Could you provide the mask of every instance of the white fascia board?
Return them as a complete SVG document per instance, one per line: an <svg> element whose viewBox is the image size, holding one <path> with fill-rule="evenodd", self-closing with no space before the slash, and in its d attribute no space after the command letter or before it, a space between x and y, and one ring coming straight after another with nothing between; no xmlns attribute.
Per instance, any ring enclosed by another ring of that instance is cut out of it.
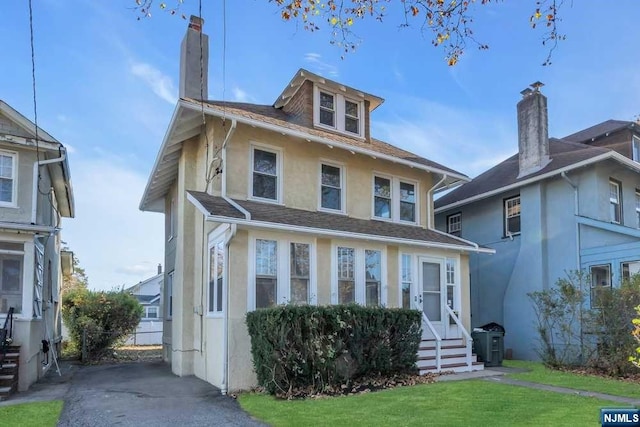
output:
<svg viewBox="0 0 640 427"><path fill-rule="evenodd" d="M205 106L204 110L207 114L221 118L234 119L238 122L259 128L273 131L278 133L285 134L323 144L324 145L335 147L399 164L402 164L410 167L459 179L461 181L469 182L471 179L468 177L440 169L388 155L375 151L365 149L333 140L317 136L301 131L237 115L228 113L224 113L216 109ZM201 111L202 107L195 105L191 102L181 99L178 104L190 110Z"/></svg>
<svg viewBox="0 0 640 427"><path fill-rule="evenodd" d="M373 241L396 244L402 244L439 249L444 249L468 252L488 253L491 254L495 253L494 249L481 248L474 244L472 247L457 245L400 238L395 238L383 236L340 231L334 230L284 224L220 216L210 215L205 216L206 220L218 223L224 223L235 224L251 228L268 229L291 232L295 232L341 238Z"/></svg>
<svg viewBox="0 0 640 427"><path fill-rule="evenodd" d="M147 200L153 184L154 177L163 158L175 126L182 106L181 102L178 102L175 108L161 146L160 150L159 150L153 167L150 173L139 207L140 211L145 211L153 200Z"/></svg>
<svg viewBox="0 0 640 427"><path fill-rule="evenodd" d="M577 169L605 160L609 159L616 160L640 173L640 165L616 152L611 151L571 165L558 169L552 171L545 174L520 181L507 186L502 187L465 199L435 209L433 213L438 213L464 205L515 189L520 188L538 181L541 181L572 170Z"/></svg>
<svg viewBox="0 0 640 427"><path fill-rule="evenodd" d="M28 224L24 224L8 222L0 222L0 230L23 231L36 233L40 232L45 233L52 233L56 231L56 227L39 225Z"/></svg>

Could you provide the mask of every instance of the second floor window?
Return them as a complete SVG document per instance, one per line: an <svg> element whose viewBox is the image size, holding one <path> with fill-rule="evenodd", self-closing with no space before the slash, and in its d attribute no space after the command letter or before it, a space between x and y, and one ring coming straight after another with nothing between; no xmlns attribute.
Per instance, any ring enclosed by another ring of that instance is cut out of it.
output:
<svg viewBox="0 0 640 427"><path fill-rule="evenodd" d="M374 216L380 218L384 218L391 219L391 201L392 197L391 184L391 180L387 178L375 176L374 179Z"/></svg>
<svg viewBox="0 0 640 427"><path fill-rule="evenodd" d="M15 204L14 192L16 171L15 170L15 154L0 151L0 205L11 205Z"/></svg>
<svg viewBox="0 0 640 427"><path fill-rule="evenodd" d="M459 237L461 234L461 213L456 213L458 214L449 215L447 218L447 233L454 235Z"/></svg>
<svg viewBox="0 0 640 427"><path fill-rule="evenodd" d="M257 198L271 200L275 201L278 200L278 157L276 152L268 151L256 148L253 148L253 183L252 196Z"/></svg>
<svg viewBox="0 0 640 427"><path fill-rule="evenodd" d="M339 166L335 166L326 164L321 164L321 200L320 202L321 208L339 211L343 211L343 200L342 170Z"/></svg>
<svg viewBox="0 0 640 427"><path fill-rule="evenodd" d="M620 183L614 180L610 180L609 185L610 214L610 221L617 224L621 224L621 187Z"/></svg>
<svg viewBox="0 0 640 427"><path fill-rule="evenodd" d="M416 222L416 211L415 207L416 201L416 196L415 185L410 183L404 182L400 182L400 220L410 222Z"/></svg>
<svg viewBox="0 0 640 427"><path fill-rule="evenodd" d="M519 234L521 231L521 218L520 220L521 211L520 196L517 196L504 200L504 216L505 236L509 236L515 234Z"/></svg>

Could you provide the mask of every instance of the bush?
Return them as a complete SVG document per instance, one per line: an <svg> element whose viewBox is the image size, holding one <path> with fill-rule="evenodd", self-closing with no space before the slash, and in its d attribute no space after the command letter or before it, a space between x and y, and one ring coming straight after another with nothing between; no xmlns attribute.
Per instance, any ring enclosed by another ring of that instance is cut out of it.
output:
<svg viewBox="0 0 640 427"><path fill-rule="evenodd" d="M636 343L633 333L633 320L637 313L636 308L640 303L640 275L634 276L631 281L625 281L619 287L598 289L596 304L598 308L588 309L586 296L590 281L589 276L583 273L571 273L567 279L561 279L550 289L530 294L537 317L537 326L541 345L539 353L544 363L553 367L576 365L588 367L612 376L624 376L636 369L629 361L629 356L635 354Z"/></svg>
<svg viewBox="0 0 640 427"><path fill-rule="evenodd" d="M315 306L294 306L290 305L257 310L247 314L246 321L251 339L253 361L259 384L272 394L290 394L293 389L308 388L315 392L321 392L327 388L345 385L363 376L415 372L418 349L421 337L421 316L418 311L399 309L370 308L357 305Z"/></svg>
<svg viewBox="0 0 640 427"><path fill-rule="evenodd" d="M63 297L62 308L63 319L69 330L72 343L75 348L83 350L83 357L91 359L101 356L115 344L124 339L135 330L142 316L143 308L133 296L127 293L113 291L109 292L96 292L81 288L71 290ZM83 347L83 334L85 338Z"/></svg>

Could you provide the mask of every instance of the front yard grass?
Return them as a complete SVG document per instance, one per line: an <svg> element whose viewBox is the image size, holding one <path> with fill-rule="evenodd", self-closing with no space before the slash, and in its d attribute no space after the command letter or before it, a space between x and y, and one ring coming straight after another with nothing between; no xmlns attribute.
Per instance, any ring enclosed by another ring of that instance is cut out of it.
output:
<svg viewBox="0 0 640 427"><path fill-rule="evenodd" d="M621 407L626 406L607 401L591 398L561 394L477 380L438 383L400 388L351 396L290 401L278 400L268 395L247 393L239 396L240 405L253 416L274 426L326 425L330 426L385 425L390 426L461 425L520 426L524 425L589 426L599 426L599 409L605 407Z"/></svg>
<svg viewBox="0 0 640 427"><path fill-rule="evenodd" d="M55 401L38 402L4 406L0 407L0 425L15 427L53 427L57 425L64 403L60 400L53 400Z"/></svg>
<svg viewBox="0 0 640 427"><path fill-rule="evenodd" d="M556 386L620 396L640 399L640 384L629 381L625 381L599 376L560 371L547 368L542 363L538 362L508 360L504 360L503 365L509 367L529 369L529 372L509 374L508 376L515 379Z"/></svg>

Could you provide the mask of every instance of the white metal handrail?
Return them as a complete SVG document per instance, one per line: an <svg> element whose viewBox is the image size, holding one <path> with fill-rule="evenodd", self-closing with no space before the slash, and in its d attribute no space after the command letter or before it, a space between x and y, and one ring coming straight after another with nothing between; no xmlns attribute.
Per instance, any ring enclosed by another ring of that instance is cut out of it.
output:
<svg viewBox="0 0 640 427"><path fill-rule="evenodd" d="M453 310L447 305L445 305L447 311L449 316L451 316L464 335L466 343L466 358L468 367L472 369L472 345L473 339L465 328L460 320Z"/></svg>
<svg viewBox="0 0 640 427"><path fill-rule="evenodd" d="M436 339L436 368L438 372L441 370L441 343L442 339L424 312L421 306L416 302L414 302L415 308L422 313L422 319Z"/></svg>

